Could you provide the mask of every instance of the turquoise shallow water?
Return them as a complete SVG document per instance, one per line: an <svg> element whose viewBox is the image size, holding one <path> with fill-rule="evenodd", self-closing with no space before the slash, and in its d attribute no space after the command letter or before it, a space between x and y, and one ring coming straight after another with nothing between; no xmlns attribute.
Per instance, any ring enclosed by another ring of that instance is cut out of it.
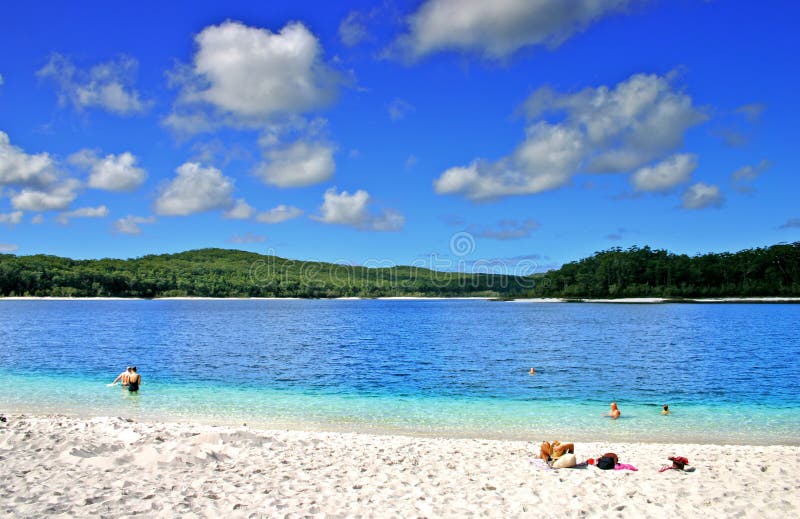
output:
<svg viewBox="0 0 800 519"><path fill-rule="evenodd" d="M796 334L800 305L658 305L516 304L479 301L0 301L0 412L23 411L135 416L141 419L175 419L285 427L540 440L549 437L594 440L669 441L800 444L800 350ZM137 363L145 381L139 396L105 386L123 366ZM610 400L618 401L624 416L615 422L601 416ZM669 402L673 415L660 417L660 403ZM526 375L529 366L536 366L538 375Z"/></svg>

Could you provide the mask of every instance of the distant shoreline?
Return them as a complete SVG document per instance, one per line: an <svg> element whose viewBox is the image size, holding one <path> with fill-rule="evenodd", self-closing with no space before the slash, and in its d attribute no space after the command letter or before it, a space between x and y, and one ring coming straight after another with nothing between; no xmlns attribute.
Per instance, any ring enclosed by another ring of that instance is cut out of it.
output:
<svg viewBox="0 0 800 519"><path fill-rule="evenodd" d="M488 297L425 297L403 296L369 298L359 297L320 298L276 297L231 297L227 298L205 297L158 297L154 298L96 297L22 296L11 296L9 297L0 297L0 301L122 301L137 300L146 301L150 300L167 301L215 301L308 300L317 299L335 301L368 300L419 301L491 301L517 303L588 303L603 304L702 304L706 303L725 304L752 303L780 304L793 303L800 303L800 297L732 297L710 298L620 298L616 299L600 298L596 299L586 298L525 298L507 299Z"/></svg>

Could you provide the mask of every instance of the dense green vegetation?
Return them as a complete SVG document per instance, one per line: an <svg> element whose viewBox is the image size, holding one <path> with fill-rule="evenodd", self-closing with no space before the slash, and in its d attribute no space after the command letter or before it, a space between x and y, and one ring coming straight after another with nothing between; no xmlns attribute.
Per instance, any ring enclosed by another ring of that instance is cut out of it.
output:
<svg viewBox="0 0 800 519"><path fill-rule="evenodd" d="M737 296L800 296L800 242L728 253L713 253L691 257L648 248L612 249L596 253L590 257L563 265L560 269L529 277L519 277L496 274L461 274L414 267L368 268L316 262L303 262L235 250L207 249L129 259L75 260L46 255L18 256L0 253L0 296L151 297L187 296L206 297L330 297L431 296L547 297L584 298L651 297L682 298Z"/></svg>
<svg viewBox="0 0 800 519"><path fill-rule="evenodd" d="M800 241L792 244L780 244L769 247L744 250L736 253L712 253L689 257L647 247L624 250L617 248L596 253L590 257L563 265L560 269L538 276L536 288L526 295L535 297L598 298L643 297L689 298L703 297L800 296Z"/></svg>
<svg viewBox="0 0 800 519"><path fill-rule="evenodd" d="M411 267L367 268L316 262L304 262L240 251L220 249L203 249L174 254L150 255L134 259L75 260L45 255L22 256L0 255L0 296L140 297L144 298L185 296L208 297L370 297L405 295L410 296L494 296L513 293L518 284L513 277L498 275L466 275Z"/></svg>

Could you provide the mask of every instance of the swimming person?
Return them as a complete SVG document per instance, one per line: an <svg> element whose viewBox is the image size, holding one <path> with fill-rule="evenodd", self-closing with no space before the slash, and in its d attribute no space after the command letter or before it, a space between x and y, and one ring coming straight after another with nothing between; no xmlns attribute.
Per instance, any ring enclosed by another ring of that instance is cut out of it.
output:
<svg viewBox="0 0 800 519"><path fill-rule="evenodd" d="M664 404L662 410L661 415L667 415L670 413L668 409L668 405L666 404Z"/></svg>
<svg viewBox="0 0 800 519"><path fill-rule="evenodd" d="M621 414L617 406L616 402L612 402L611 404L610 402L610 410L608 414L610 418L615 420L619 418Z"/></svg>
<svg viewBox="0 0 800 519"><path fill-rule="evenodd" d="M131 372L131 368L129 365L125 370L116 377L113 382L107 385L109 386L113 386L119 381L123 387L129 385L129 379Z"/></svg>
<svg viewBox="0 0 800 519"><path fill-rule="evenodd" d="M536 373L534 368L532 366L529 371L529 375L535 375Z"/></svg>
<svg viewBox="0 0 800 519"><path fill-rule="evenodd" d="M128 387L129 392L138 392L141 381L141 376L137 372L137 368L134 366L129 369L131 369L131 373L128 380L128 384L127 389Z"/></svg>

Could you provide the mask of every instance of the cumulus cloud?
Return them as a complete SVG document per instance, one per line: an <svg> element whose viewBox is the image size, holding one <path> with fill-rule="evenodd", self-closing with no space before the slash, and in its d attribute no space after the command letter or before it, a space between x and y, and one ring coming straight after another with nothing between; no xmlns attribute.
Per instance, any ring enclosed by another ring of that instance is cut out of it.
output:
<svg viewBox="0 0 800 519"><path fill-rule="evenodd" d="M426 0L408 20L408 31L396 41L394 50L407 59L413 61L430 54L443 51L461 51L475 53L490 59L501 59L524 47L542 45L552 48L556 47L572 35L608 14L625 8L632 0L495 0L490 2L483 0Z"/></svg>
<svg viewBox="0 0 800 519"><path fill-rule="evenodd" d="M96 207L85 207L76 209L71 211L63 212L57 215L56 222L66 226L70 219L77 218L102 218L108 215L108 209L104 204Z"/></svg>
<svg viewBox="0 0 800 519"><path fill-rule="evenodd" d="M133 191L143 183L147 175L145 170L136 166L137 158L128 151L117 155L109 154L101 158L94 151L85 149L71 155L68 159L69 162L89 171L88 184L92 188L110 191Z"/></svg>
<svg viewBox="0 0 800 519"><path fill-rule="evenodd" d="M228 241L235 244L261 243L267 240L266 236L260 235L256 235L248 232L242 235L233 235Z"/></svg>
<svg viewBox="0 0 800 519"><path fill-rule="evenodd" d="M637 74L611 88L604 86L584 89L576 93L560 94L547 87L540 88L527 99L523 107L528 120L525 139L511 155L495 161L475 160L468 166L453 167L445 171L433 184L437 193L459 193L473 200L489 199L509 195L531 194L564 186L576 173L629 173L656 160L663 160L666 155L682 145L684 133L691 127L705 120L703 112L694 106L689 96L673 88L668 77L653 75Z"/></svg>
<svg viewBox="0 0 800 519"><path fill-rule="evenodd" d="M54 82L57 86L59 102L62 105L71 104L77 111L97 107L118 115L127 115L145 112L152 103L141 98L139 92L133 87L138 64L135 59L125 56L85 69L78 68L68 58L58 54L53 54L46 65L37 72L38 77Z"/></svg>
<svg viewBox="0 0 800 519"><path fill-rule="evenodd" d="M631 177L631 181L636 191L663 192L667 192L677 185L689 181L691 175L697 166L697 159L696 155L690 154L676 154L663 161L651 166L641 168L634 172Z"/></svg>
<svg viewBox="0 0 800 519"><path fill-rule="evenodd" d="M413 105L399 98L395 98L387 105L387 109L389 116L392 121L397 121L403 119L411 112L415 109Z"/></svg>
<svg viewBox="0 0 800 519"><path fill-rule="evenodd" d="M0 213L0 224L15 225L21 223L23 215L23 211L14 211L9 213Z"/></svg>
<svg viewBox="0 0 800 519"><path fill-rule="evenodd" d="M10 197L12 206L16 209L36 212L54 210L62 210L67 208L77 195L76 191L81 184L75 179L67 179L62 182L42 189L38 188L25 188L19 191L13 192Z"/></svg>
<svg viewBox="0 0 800 519"><path fill-rule="evenodd" d="M297 207L289 206L282 204L263 212L261 212L256 216L256 220L261 223L274 224L279 223L302 216L303 211Z"/></svg>
<svg viewBox="0 0 800 519"><path fill-rule="evenodd" d="M734 171L731 175L731 181L733 184L734 189L741 193L749 193L753 191L752 182L760 176L760 175L771 167L770 161L766 159L762 159L755 166L751 165L744 166Z"/></svg>
<svg viewBox="0 0 800 519"><path fill-rule="evenodd" d="M197 49L192 63L178 68L170 76L170 83L180 89L174 112L162 121L177 131L192 133L208 129L216 124L211 120L237 127L257 127L316 109L329 103L335 98L341 80L339 75L323 61L321 45L316 37L301 23L289 23L277 33L227 20L222 24L205 27L195 38ZM214 118L207 116L205 109L212 109Z"/></svg>
<svg viewBox="0 0 800 519"><path fill-rule="evenodd" d="M334 148L330 145L320 142L311 142L299 140L288 145L281 145L265 150L264 155L266 161L256 166L254 172L266 183L282 187L296 187L312 185L328 179L332 176L335 169L335 163L333 158Z"/></svg>
<svg viewBox="0 0 800 519"><path fill-rule="evenodd" d="M224 176L219 169L212 167L203 167L200 163L187 162L177 168L175 177L161 189L154 207L156 214L163 215L186 215L219 209L224 210L231 208L234 203L231 196L234 188L233 180Z"/></svg>
<svg viewBox="0 0 800 519"><path fill-rule="evenodd" d="M131 215L119 219L114 222L114 230L120 234L137 235L141 234L141 229L138 225L147 224L152 224L156 222L156 218L152 216L148 217L144 217Z"/></svg>
<svg viewBox="0 0 800 519"><path fill-rule="evenodd" d="M510 219L500 220L494 227L471 226L470 230L478 237L504 241L521 239L529 237L533 231L540 227L539 223L532 219L528 219L521 221Z"/></svg>
<svg viewBox="0 0 800 519"><path fill-rule="evenodd" d="M55 161L47 153L27 154L20 148L11 144L9 136L0 130L0 186L34 187L41 188L49 185L56 181L59 177Z"/></svg>
<svg viewBox="0 0 800 519"><path fill-rule="evenodd" d="M18 249L18 245L14 244L4 244L0 243L0 253L2 253L7 254L16 252Z"/></svg>
<svg viewBox="0 0 800 519"><path fill-rule="evenodd" d="M234 204L230 209L223 213L223 217L229 219L249 219L255 212L254 208L247 203L244 199L237 199Z"/></svg>
<svg viewBox="0 0 800 519"><path fill-rule="evenodd" d="M577 130L564 126L540 122L529 127L526 132L526 140L509 156L494 162L476 160L466 167L454 167L447 170L434 182L435 191L440 194L462 194L472 200L490 199L508 195L531 194L556 188L566 184L578 168L585 153L585 144L583 136Z"/></svg>
<svg viewBox="0 0 800 519"><path fill-rule="evenodd" d="M688 187L682 195L681 198L682 203L681 206L686 209L700 209L712 207L718 207L722 206L723 198L718 186L705 184L706 183L699 182Z"/></svg>
<svg viewBox="0 0 800 519"><path fill-rule="evenodd" d="M351 226L361 230L384 231L396 231L402 228L404 217L399 213L391 209L385 209L378 214L370 213L369 208L370 197L367 191L359 190L352 194L345 191L337 193L335 188L331 188L325 191L319 215L312 218L323 223Z"/></svg>

